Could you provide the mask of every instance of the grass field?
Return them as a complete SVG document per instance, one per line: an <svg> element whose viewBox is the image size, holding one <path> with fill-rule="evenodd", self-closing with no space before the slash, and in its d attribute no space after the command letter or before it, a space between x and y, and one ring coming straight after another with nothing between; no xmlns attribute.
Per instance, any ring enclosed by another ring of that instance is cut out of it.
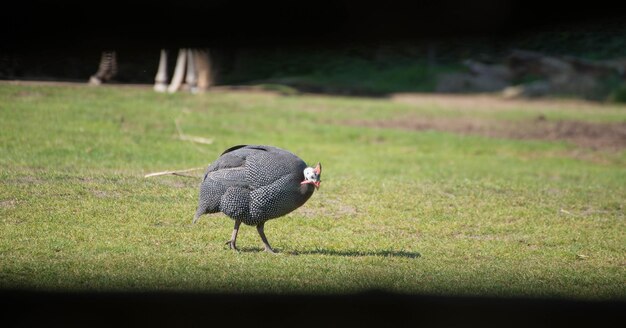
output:
<svg viewBox="0 0 626 328"><path fill-rule="evenodd" d="M49 290L192 291L239 293L344 293L376 289L406 294L557 297L581 299L626 299L626 153L625 148L596 150L557 140L520 140L429 130L366 127L347 123L413 118L477 118L494 122L530 123L539 114L548 121L567 120L625 123L626 107L560 101L524 102L446 102L314 96L281 96L269 93L233 91L213 92L201 95L158 94L147 88L44 86L0 85L0 288ZM261 253L262 245L254 227L243 226L238 237L239 253L228 250L225 244L232 230L232 220L221 214L204 217L195 225L190 224L197 204L197 189L202 171L193 172L198 178L167 176L143 178L149 172L206 166L225 149L236 144L270 144L293 151L310 164L323 163L323 184L306 205L286 216L267 223L266 234L279 255ZM214 140L213 144L201 144L179 139L180 133Z"/></svg>

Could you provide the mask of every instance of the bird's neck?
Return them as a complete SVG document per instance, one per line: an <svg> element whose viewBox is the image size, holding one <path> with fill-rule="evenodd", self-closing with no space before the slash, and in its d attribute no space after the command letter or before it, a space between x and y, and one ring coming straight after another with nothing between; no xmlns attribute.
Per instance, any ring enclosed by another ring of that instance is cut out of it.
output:
<svg viewBox="0 0 626 328"><path fill-rule="evenodd" d="M307 198L311 196L314 191L314 187L315 188L312 184L306 183L308 184L301 184L299 190L300 194L301 194Z"/></svg>

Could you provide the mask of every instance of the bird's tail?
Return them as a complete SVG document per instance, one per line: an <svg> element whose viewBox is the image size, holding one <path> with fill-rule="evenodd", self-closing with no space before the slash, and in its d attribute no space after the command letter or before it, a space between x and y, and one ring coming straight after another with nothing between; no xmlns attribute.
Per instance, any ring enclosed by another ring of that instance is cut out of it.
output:
<svg viewBox="0 0 626 328"><path fill-rule="evenodd" d="M219 211L219 207L210 208L204 203L200 203L197 209L194 217L192 223L194 224L199 220L200 216L204 215L205 214L215 213Z"/></svg>
<svg viewBox="0 0 626 328"><path fill-rule="evenodd" d="M199 212L197 212L194 216L193 221L192 219L192 224L194 224L198 221L200 217L203 213Z"/></svg>

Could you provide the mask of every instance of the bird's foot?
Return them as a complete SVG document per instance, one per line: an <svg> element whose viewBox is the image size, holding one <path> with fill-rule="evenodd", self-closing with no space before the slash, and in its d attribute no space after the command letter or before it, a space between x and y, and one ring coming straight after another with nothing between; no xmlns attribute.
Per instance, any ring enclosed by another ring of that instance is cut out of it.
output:
<svg viewBox="0 0 626 328"><path fill-rule="evenodd" d="M234 240L230 240L225 243L227 245L229 245L229 248L236 251L240 251L237 248Z"/></svg>
<svg viewBox="0 0 626 328"><path fill-rule="evenodd" d="M270 247L265 247L264 251L268 253L275 254L279 254L275 251Z"/></svg>

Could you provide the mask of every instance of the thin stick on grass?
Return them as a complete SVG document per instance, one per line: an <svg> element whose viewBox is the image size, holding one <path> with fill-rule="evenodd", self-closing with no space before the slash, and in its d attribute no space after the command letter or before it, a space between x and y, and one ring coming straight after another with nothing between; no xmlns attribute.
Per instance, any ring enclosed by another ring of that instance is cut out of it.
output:
<svg viewBox="0 0 626 328"><path fill-rule="evenodd" d="M187 135L183 133L181 128L180 127L179 121L180 120L176 119L175 124L178 134L180 140L189 141L202 144L211 144L215 141L214 140L213 138L207 138Z"/></svg>
<svg viewBox="0 0 626 328"><path fill-rule="evenodd" d="M186 177L197 178L197 176L188 175L182 174L181 173L200 170L205 169L204 167L199 167L201 168L194 168L182 170L172 171L164 171L146 174L144 177L145 178L164 175L173 175Z"/></svg>

